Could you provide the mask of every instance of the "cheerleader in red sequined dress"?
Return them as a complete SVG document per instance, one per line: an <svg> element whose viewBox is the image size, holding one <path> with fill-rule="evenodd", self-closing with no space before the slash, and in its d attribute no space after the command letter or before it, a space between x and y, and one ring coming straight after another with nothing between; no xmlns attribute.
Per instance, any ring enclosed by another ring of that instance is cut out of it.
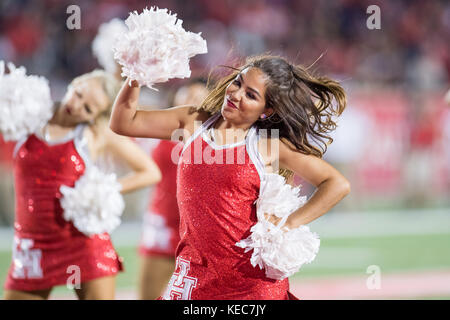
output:
<svg viewBox="0 0 450 320"><path fill-rule="evenodd" d="M160 296L170 278L175 267L175 251L179 241L179 213L176 195L176 186L177 164L172 161L172 154L177 152L178 141L160 140L151 152L151 158L155 161L162 173L162 178L152 191L152 198L147 212L144 216L143 234L139 248L140 257L139 288L139 299L153 300ZM193 79L189 84L178 89L170 105L200 105L208 93L203 79Z"/></svg>
<svg viewBox="0 0 450 320"><path fill-rule="evenodd" d="M110 123L111 129L119 134L166 139L179 135L180 129L188 138L178 163L177 188L177 197L180 214L180 241L176 253L176 267L162 299L294 299L289 292L289 279L277 280L268 277L264 271L251 265L251 253L237 246L237 242L248 237L257 221L255 202L258 198L262 181L268 173L296 174L318 188L307 203L289 215L283 226L292 229L305 225L327 212L349 192L349 183L337 170L321 159L329 133L336 126L331 116L341 114L345 107L345 92L338 83L326 77L313 77L303 67L290 64L283 58L271 56L253 57L217 84L199 108L181 107L155 111L137 111L138 85L124 85L115 103ZM265 217L276 225L281 219L268 211ZM270 129L268 137L263 135L261 129ZM202 121L203 125L195 127L197 121Z"/></svg>
<svg viewBox="0 0 450 320"><path fill-rule="evenodd" d="M59 104L52 118L42 131L31 135L16 144L14 152L14 163L16 202L16 213L14 227L13 260L5 284L5 299L47 299L54 286L70 284L74 286L79 299L114 299L115 275L122 270L122 263L113 246L109 234L103 233L88 237L75 228L74 223L64 220L60 200L61 196L60 189L62 185L73 186L91 164L96 162L98 157L105 152L113 154L128 163L134 172L120 179L122 194L157 182L160 178L160 173L157 167L139 147L128 138L117 136L108 129L106 117L120 86L120 82L102 71L96 70L73 80L61 104Z"/></svg>

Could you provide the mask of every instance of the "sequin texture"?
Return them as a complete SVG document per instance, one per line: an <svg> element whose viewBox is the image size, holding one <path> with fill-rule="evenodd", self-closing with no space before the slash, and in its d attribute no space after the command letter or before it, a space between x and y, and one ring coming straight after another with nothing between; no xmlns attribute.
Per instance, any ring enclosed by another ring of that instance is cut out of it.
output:
<svg viewBox="0 0 450 320"><path fill-rule="evenodd" d="M244 253L243 249L236 247L235 243L247 237L250 233L250 228L257 222L255 201L259 195L260 179L258 173L247 152L248 145L243 144L232 147L207 150L214 157L226 159L226 154L219 155L216 153L228 153L234 150L234 163L194 163L194 155L197 151L202 153L211 146L200 134L184 151L178 166L177 185L177 195L180 214L180 232L181 240L177 249L177 267L163 297L165 299L217 299L221 300L232 299L288 299L289 284L287 279L277 281L266 277L264 271L253 267L250 262L251 252ZM244 161L238 161L238 154L244 155Z"/></svg>
<svg viewBox="0 0 450 320"><path fill-rule="evenodd" d="M15 238L13 249L13 259L5 285L5 289L16 290L39 290L49 288L56 285L66 284L67 279L71 275L68 271L70 266L78 266L80 271L81 282L108 275L112 275L122 268L121 262L114 250L108 234L98 235L88 238L77 230L72 224L63 219L59 199L61 195L58 188L62 185L73 186L76 180L85 172L85 162L75 148L74 140L70 140L63 143L50 145L40 139L35 135L31 135L20 147L14 162L15 188L16 195Z"/></svg>

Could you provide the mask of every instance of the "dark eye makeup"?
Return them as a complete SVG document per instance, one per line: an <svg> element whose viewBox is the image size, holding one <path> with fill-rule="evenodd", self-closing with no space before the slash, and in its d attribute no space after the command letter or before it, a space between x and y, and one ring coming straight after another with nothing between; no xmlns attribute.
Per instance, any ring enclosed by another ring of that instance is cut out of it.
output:
<svg viewBox="0 0 450 320"><path fill-rule="evenodd" d="M88 104L84 104L85 111L86 110L88 113L92 113L92 111L90 107L89 108Z"/></svg>
<svg viewBox="0 0 450 320"><path fill-rule="evenodd" d="M255 100L256 98L256 97L253 93L249 92L246 93L247 97L249 97L251 99ZM233 84L239 87L241 86L241 84L240 80L236 79L233 82Z"/></svg>

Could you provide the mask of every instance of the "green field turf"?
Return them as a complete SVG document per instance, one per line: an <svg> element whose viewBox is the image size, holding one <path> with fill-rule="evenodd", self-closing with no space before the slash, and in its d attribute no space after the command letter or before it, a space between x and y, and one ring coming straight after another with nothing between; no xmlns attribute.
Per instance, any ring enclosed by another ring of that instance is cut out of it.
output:
<svg viewBox="0 0 450 320"><path fill-rule="evenodd" d="M318 256L311 264L303 266L299 273L292 277L294 281L299 278L324 277L340 275L367 275L366 270L369 265L376 265L380 267L382 273L387 273L407 271L418 271L446 269L450 269L450 234L443 234L408 235L341 238L326 238L321 240L321 246ZM137 287L138 258L136 247L116 247L117 251L124 259L125 271L117 277L117 288L133 290ZM0 295L3 296L3 285L11 259L11 253L7 251L0 251L0 282L1 286ZM52 292L57 293L70 293L66 287L58 287ZM438 298L447 299L450 297L434 297ZM417 297L422 300L427 297Z"/></svg>
<svg viewBox="0 0 450 320"><path fill-rule="evenodd" d="M426 234L422 235L407 235L357 238L327 238L321 240L321 248L315 260L310 264L303 267L294 277L306 277L340 275L359 275L366 274L367 267L371 265L375 265L379 266L382 272L390 273L395 272L446 269L450 269L450 234Z"/></svg>

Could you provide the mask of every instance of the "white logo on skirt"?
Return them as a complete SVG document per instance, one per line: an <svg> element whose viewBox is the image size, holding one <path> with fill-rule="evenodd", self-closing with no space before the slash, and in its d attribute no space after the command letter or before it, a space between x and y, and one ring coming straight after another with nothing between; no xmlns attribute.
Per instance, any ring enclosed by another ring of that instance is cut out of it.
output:
<svg viewBox="0 0 450 320"><path fill-rule="evenodd" d="M174 272L170 280L167 288L163 296L163 299L168 300L190 300L192 291L197 285L197 278L191 277L187 275L190 269L190 261L178 257L176 261L176 266L175 270L179 270L179 272Z"/></svg>
<svg viewBox="0 0 450 320"><path fill-rule="evenodd" d="M12 277L18 279L23 279L27 278L30 279L43 278L43 272L41 266L42 251L39 249L31 249L34 245L34 241L31 239L21 239L15 236L13 247L13 263L14 267Z"/></svg>

